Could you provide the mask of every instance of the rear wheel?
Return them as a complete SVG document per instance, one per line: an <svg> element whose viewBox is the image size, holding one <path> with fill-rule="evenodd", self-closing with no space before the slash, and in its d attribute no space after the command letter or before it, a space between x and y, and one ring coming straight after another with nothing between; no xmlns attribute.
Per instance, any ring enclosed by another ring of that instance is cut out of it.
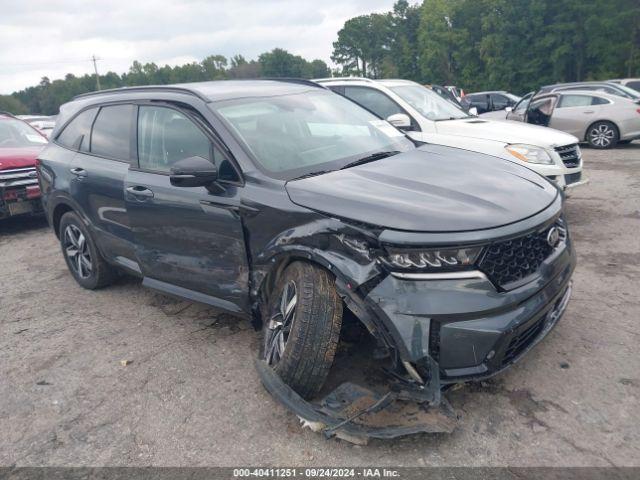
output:
<svg viewBox="0 0 640 480"><path fill-rule="evenodd" d="M619 140L619 134L617 128L613 123L605 121L597 122L590 126L587 132L587 140L591 147L599 149L606 149L615 147Z"/></svg>
<svg viewBox="0 0 640 480"><path fill-rule="evenodd" d="M320 390L328 374L334 358L338 342L342 319L342 302L335 289L333 278L325 270L305 262L294 262L286 268L271 294L263 331L262 357L292 389L305 398L310 398Z"/></svg>
<svg viewBox="0 0 640 480"><path fill-rule="evenodd" d="M67 212L61 218L59 226L59 235L62 251L69 270L78 284L87 289L97 289L112 283L116 276L116 270L102 258L88 230L79 216L74 212Z"/></svg>

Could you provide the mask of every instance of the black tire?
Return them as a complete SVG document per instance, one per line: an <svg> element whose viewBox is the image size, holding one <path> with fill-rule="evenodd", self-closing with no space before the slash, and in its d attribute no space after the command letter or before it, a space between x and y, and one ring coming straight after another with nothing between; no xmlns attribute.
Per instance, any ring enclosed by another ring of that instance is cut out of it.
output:
<svg viewBox="0 0 640 480"><path fill-rule="evenodd" d="M267 315L264 321L261 357L269 363L283 380L302 397L310 398L318 393L325 381L333 362L338 343L342 320L342 301L336 291L333 277L323 269L306 262L297 261L288 266L276 283L266 310ZM288 306L292 303L291 289L293 285L295 301L287 319ZM278 335L282 335L283 344L278 343Z"/></svg>
<svg viewBox="0 0 640 480"><path fill-rule="evenodd" d="M77 213L73 212L67 212L61 218L59 226L59 235L63 256L72 275L78 284L84 288L94 290L109 285L118 276L115 268L107 263L100 254L86 226ZM72 255L74 251L78 251L76 255Z"/></svg>
<svg viewBox="0 0 640 480"><path fill-rule="evenodd" d="M619 140L619 133L617 128L613 123L606 121L599 121L591 125L587 130L586 139L592 148L601 149L605 149L614 148L617 144Z"/></svg>

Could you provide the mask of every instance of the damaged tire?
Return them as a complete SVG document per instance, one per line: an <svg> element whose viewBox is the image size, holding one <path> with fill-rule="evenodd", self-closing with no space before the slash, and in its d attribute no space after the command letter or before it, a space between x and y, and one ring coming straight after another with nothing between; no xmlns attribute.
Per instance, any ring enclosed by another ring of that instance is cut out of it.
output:
<svg viewBox="0 0 640 480"><path fill-rule="evenodd" d="M103 259L96 246L88 230L79 216L74 212L67 212L61 217L59 228L60 243L65 260L69 269L77 283L84 288L92 290L109 285L117 276L116 270Z"/></svg>
<svg viewBox="0 0 640 480"><path fill-rule="evenodd" d="M274 289L271 293L263 329L262 357L290 387L304 398L309 398L318 393L328 374L336 352L342 320L342 302L336 291L333 277L326 271L309 263L297 261L289 265L278 280Z"/></svg>

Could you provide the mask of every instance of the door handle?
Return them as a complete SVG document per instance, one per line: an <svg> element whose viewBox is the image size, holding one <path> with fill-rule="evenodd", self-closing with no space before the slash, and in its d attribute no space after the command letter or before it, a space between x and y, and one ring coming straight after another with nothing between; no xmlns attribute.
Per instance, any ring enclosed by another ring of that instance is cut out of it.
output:
<svg viewBox="0 0 640 480"><path fill-rule="evenodd" d="M78 177L85 177L88 175L87 174L86 170L82 168L77 167L75 168L70 169L70 172L74 175Z"/></svg>
<svg viewBox="0 0 640 480"><path fill-rule="evenodd" d="M582 113L588 114L591 114L596 113L592 110L587 110Z"/></svg>
<svg viewBox="0 0 640 480"><path fill-rule="evenodd" d="M150 198L154 196L154 195L153 191L143 186L131 186L126 188L126 191L131 194L137 197L145 197Z"/></svg>

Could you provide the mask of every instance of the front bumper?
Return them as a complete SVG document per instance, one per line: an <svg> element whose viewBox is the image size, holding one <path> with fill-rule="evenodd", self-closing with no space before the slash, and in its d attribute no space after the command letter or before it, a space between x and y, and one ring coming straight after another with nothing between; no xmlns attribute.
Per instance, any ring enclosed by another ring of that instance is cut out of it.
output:
<svg viewBox="0 0 640 480"><path fill-rule="evenodd" d="M570 241L544 261L533 279L520 287L506 292L498 290L486 276L480 274L475 278L417 280L388 276L367 295L365 302L389 333L402 361L410 363L424 378L444 384L488 377L506 368L520 358L552 329L566 308L571 292L570 282L576 259Z"/></svg>

